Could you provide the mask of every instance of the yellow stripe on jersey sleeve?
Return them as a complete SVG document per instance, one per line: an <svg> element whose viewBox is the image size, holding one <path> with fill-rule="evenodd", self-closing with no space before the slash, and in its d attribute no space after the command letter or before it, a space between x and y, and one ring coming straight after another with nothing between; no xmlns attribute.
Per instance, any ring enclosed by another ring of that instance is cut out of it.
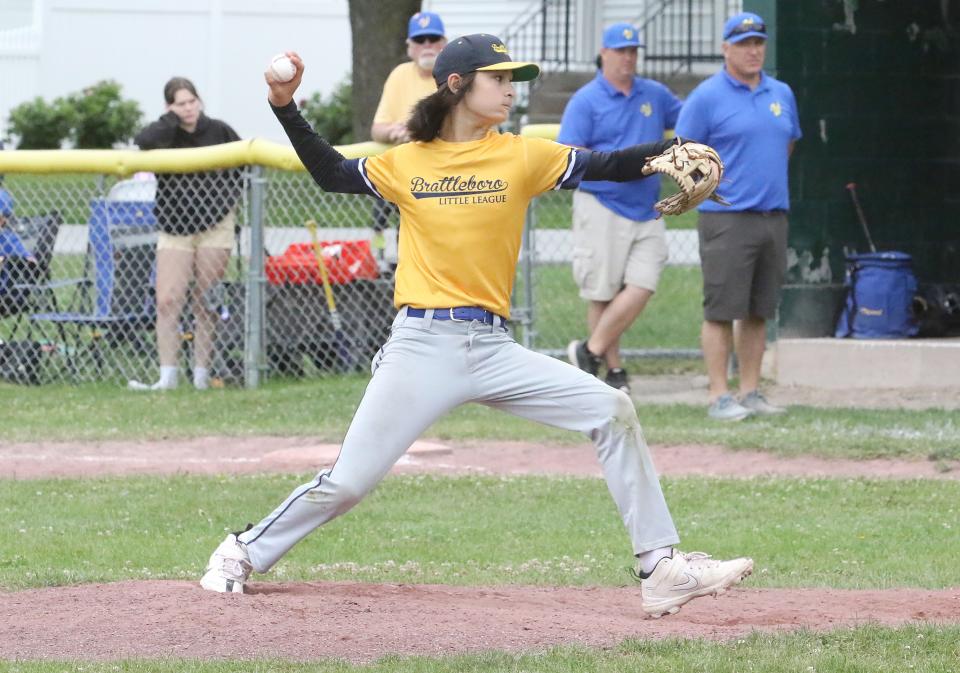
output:
<svg viewBox="0 0 960 673"><path fill-rule="evenodd" d="M528 195L532 197L555 188L566 173L575 155L571 148L542 138L535 138L519 137L524 146L527 163L528 187Z"/></svg>
<svg viewBox="0 0 960 673"><path fill-rule="evenodd" d="M398 194L394 170L394 163L399 147L394 147L380 155L369 157L361 161L359 168L364 179L386 200L397 204Z"/></svg>

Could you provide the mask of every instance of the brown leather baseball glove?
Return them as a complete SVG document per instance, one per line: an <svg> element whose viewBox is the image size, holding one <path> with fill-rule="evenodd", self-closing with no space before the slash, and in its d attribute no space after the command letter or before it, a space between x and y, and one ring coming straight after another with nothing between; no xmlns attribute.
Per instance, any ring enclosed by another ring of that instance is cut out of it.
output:
<svg viewBox="0 0 960 673"><path fill-rule="evenodd" d="M660 173L670 177L678 184L679 192L657 202L654 207L661 215L678 215L693 209L708 198L724 205L731 205L715 194L724 172L724 166L717 152L707 145L691 142L680 145L674 145L660 155L648 158L642 170L645 175Z"/></svg>

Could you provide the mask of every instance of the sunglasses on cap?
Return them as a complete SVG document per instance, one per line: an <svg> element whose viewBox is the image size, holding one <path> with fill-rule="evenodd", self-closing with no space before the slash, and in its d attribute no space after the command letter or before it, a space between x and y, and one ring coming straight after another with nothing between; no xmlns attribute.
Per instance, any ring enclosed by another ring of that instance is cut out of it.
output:
<svg viewBox="0 0 960 673"><path fill-rule="evenodd" d="M432 44L443 40L443 36L437 35L422 35L411 38L412 41L418 44L423 44L427 42Z"/></svg>
<svg viewBox="0 0 960 673"><path fill-rule="evenodd" d="M766 34L766 28L764 23L753 22L749 21L744 21L728 32L724 37L725 40L735 36L753 32L758 33Z"/></svg>

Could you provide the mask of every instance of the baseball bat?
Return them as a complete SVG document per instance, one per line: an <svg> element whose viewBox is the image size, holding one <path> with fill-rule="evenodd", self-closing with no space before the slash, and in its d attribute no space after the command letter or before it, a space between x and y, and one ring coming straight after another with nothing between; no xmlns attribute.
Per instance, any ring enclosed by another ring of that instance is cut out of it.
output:
<svg viewBox="0 0 960 673"><path fill-rule="evenodd" d="M308 220L305 225L310 233L311 240L326 299L328 313L334 329L335 348L344 371L348 371L352 369L355 363L342 325L341 317L337 311L336 304L326 265L323 259L323 252L317 236L317 223L313 220Z"/></svg>
<svg viewBox="0 0 960 673"><path fill-rule="evenodd" d="M871 252L876 253L877 251L869 231L866 219L858 199L856 192L856 183L851 182L846 185L846 189L849 191L860 223L865 235L870 248Z"/></svg>

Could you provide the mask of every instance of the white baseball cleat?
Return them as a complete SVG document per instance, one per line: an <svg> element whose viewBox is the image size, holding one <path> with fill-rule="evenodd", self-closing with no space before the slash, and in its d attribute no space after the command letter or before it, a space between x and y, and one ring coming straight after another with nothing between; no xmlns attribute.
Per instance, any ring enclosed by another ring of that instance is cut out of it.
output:
<svg viewBox="0 0 960 673"><path fill-rule="evenodd" d="M151 384L144 383L136 380L129 380L127 384L127 389L135 391L156 391L173 390L177 388L177 382L175 381L171 383L159 381L155 383Z"/></svg>
<svg viewBox="0 0 960 673"><path fill-rule="evenodd" d="M749 558L739 558L727 561L714 560L707 554L700 552L684 553L674 550L673 556L662 559L648 578L641 580L642 609L654 618L678 612L681 606L697 597L722 594L731 586L739 583L753 571L753 560Z"/></svg>
<svg viewBox="0 0 960 673"><path fill-rule="evenodd" d="M209 560L204 574L200 582L202 589L223 593L243 593L245 583L253 569L245 545L238 541L236 534L231 533L226 538L215 550Z"/></svg>

